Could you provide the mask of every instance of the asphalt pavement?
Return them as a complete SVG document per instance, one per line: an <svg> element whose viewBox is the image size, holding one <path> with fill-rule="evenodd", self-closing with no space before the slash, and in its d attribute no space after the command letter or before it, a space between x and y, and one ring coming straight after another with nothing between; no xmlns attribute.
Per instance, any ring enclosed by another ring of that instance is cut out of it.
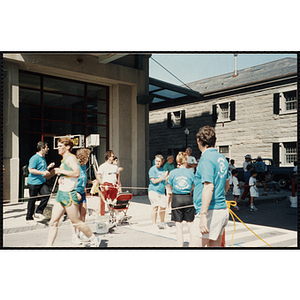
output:
<svg viewBox="0 0 300 300"><path fill-rule="evenodd" d="M265 242L260 241L246 226L253 230L255 229L272 242L274 247L297 247L297 208L291 206L290 197L292 192L288 190L283 190L278 193L269 192L267 196L262 196L255 201L258 211L250 213L248 205L239 205L239 210L232 210L245 224L240 223L237 219L234 223L231 217L226 229L226 246L243 247L268 247ZM165 229L161 230L151 224L151 206L147 195L143 196L134 196L130 205L128 213L132 218L128 222L116 227L111 227L107 233L102 234L96 233L97 229L98 217L94 210L98 205L99 201L99 197L94 197L88 196L87 200L88 212L86 220L91 229L101 240L100 247L104 249L119 248L148 248L152 249L163 248L177 248L175 223L171 221L169 213L167 214L166 221L167 225ZM26 201L14 204L3 204L3 247L8 249L31 248L38 248L45 247L47 238L49 219L40 222L36 225L27 225L25 219L27 205ZM88 244L76 245L72 244L71 239L71 227L69 219L62 218L59 225L58 234L54 244L54 248L89 248ZM189 235L187 226L184 226L184 238L185 242L184 247L188 247L189 241ZM108 224L108 211L102 219ZM48 210L43 213L49 218L50 217L51 211ZM227 200L233 200L232 194L228 193ZM53 197L49 202L49 208L55 199Z"/></svg>

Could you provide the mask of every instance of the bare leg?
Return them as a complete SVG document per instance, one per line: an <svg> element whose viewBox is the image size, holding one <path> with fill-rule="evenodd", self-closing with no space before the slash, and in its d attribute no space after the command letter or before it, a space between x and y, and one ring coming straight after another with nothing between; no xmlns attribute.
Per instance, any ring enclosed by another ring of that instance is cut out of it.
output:
<svg viewBox="0 0 300 300"><path fill-rule="evenodd" d="M88 238L92 237L93 234L88 225L80 220L79 217L79 207L73 203L70 206L66 207L66 210L67 214L74 226L84 233Z"/></svg>
<svg viewBox="0 0 300 300"><path fill-rule="evenodd" d="M176 227L176 231L177 243L178 247L183 247L183 226L182 222L175 222Z"/></svg>
<svg viewBox="0 0 300 300"><path fill-rule="evenodd" d="M160 221L163 222L164 222L165 219L166 207L160 207L159 215L160 217Z"/></svg>
<svg viewBox="0 0 300 300"><path fill-rule="evenodd" d="M58 223L65 210L65 209L60 203L56 202L55 201L53 208L52 207L52 212L51 219L49 223L49 230L48 235L47 246L53 246L53 244L57 235L58 225Z"/></svg>
<svg viewBox="0 0 300 300"><path fill-rule="evenodd" d="M158 206L156 206L152 208L151 215L151 219L153 224L156 224L158 211Z"/></svg>
<svg viewBox="0 0 300 300"><path fill-rule="evenodd" d="M221 233L216 241L212 240L209 240L209 243L206 245L209 247L221 247L222 235Z"/></svg>

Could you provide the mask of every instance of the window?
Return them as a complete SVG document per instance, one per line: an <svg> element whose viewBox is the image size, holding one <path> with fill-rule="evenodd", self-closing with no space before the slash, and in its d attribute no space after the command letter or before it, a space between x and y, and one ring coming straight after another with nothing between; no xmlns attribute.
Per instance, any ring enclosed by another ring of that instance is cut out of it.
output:
<svg viewBox="0 0 300 300"><path fill-rule="evenodd" d="M231 102L221 103L213 105L212 110L212 115L213 121L214 123L218 122L233 121L235 120L235 101L233 101Z"/></svg>
<svg viewBox="0 0 300 300"><path fill-rule="evenodd" d="M296 96L296 91L293 91L289 92L283 93L285 101L285 109L286 111L291 110L295 110L296 108L297 99Z"/></svg>
<svg viewBox="0 0 300 300"><path fill-rule="evenodd" d="M168 113L167 118L167 122L168 128L181 128L185 126L185 111L183 110L181 111L177 111Z"/></svg>
<svg viewBox="0 0 300 300"><path fill-rule="evenodd" d="M285 155L285 164L288 165L294 164L294 163L297 159L297 152L296 143L290 142L292 143L283 143L284 147Z"/></svg>
<svg viewBox="0 0 300 300"><path fill-rule="evenodd" d="M275 93L273 97L273 113L276 114L284 114L293 112L294 114L297 110L297 99L296 90L292 90L294 91L290 91L279 93Z"/></svg>
<svg viewBox="0 0 300 300"><path fill-rule="evenodd" d="M229 147L228 145L226 146L219 146L219 153L223 155L225 157L229 157Z"/></svg>

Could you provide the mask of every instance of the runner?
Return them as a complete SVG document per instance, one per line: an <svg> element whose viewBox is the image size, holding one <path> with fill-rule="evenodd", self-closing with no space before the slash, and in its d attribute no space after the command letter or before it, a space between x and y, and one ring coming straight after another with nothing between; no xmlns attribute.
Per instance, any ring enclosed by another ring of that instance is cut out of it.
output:
<svg viewBox="0 0 300 300"><path fill-rule="evenodd" d="M58 152L63 158L60 168L55 168L54 171L56 175L60 175L59 182L59 190L57 194L55 203L52 210L51 221L50 219L47 246L53 246L53 244L57 235L59 221L65 211L73 224L89 238L91 247L99 247L99 239L93 234L88 225L79 219L79 202L75 188L77 185L77 180L80 175L79 166L75 156L71 152L73 145L73 141L68 137L63 137L58 140Z"/></svg>

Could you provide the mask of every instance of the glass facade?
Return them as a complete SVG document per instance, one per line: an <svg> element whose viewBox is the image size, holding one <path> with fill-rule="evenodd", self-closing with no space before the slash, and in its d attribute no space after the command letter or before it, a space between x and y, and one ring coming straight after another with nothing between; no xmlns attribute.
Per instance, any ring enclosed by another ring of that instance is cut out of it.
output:
<svg viewBox="0 0 300 300"><path fill-rule="evenodd" d="M39 74L32 73L24 71L19 71L19 121L20 143L20 167L27 165L30 158L36 151L36 145L38 141L44 141L49 144L50 150L46 158L48 163L54 161L58 167L61 158L53 148L53 140L54 136L59 136L80 134L86 137L91 134L100 134L100 147L95 148L94 153L99 161L102 161L105 153L109 146L108 140L109 126L109 114L108 110L109 106L109 88L105 86L65 79Z"/></svg>

